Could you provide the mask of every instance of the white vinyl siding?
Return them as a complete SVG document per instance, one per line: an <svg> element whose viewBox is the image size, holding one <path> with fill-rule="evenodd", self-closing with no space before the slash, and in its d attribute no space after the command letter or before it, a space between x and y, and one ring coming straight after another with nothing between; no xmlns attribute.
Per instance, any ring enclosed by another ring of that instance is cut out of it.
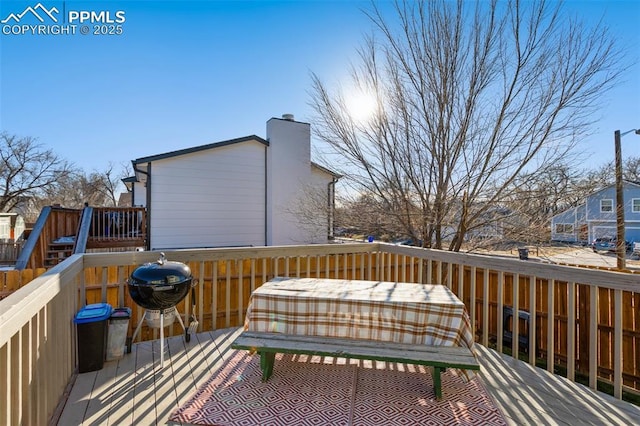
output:
<svg viewBox="0 0 640 426"><path fill-rule="evenodd" d="M151 245L152 249L244 246L265 245L265 145L250 141L152 162L152 178Z"/></svg>

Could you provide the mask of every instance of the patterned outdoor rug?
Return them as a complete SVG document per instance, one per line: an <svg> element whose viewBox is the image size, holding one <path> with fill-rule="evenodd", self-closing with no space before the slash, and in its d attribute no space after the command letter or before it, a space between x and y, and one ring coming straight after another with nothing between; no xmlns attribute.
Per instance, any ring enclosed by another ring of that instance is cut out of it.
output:
<svg viewBox="0 0 640 426"><path fill-rule="evenodd" d="M428 368L401 364L362 362L351 360L277 354L273 376L265 384L261 380L260 360L258 355L251 355L246 351L236 351L187 403L172 414L169 420L190 424L223 426L276 425L337 425L352 426L383 425L506 425L504 418L495 406L478 377L467 383L448 371L442 374L443 399L436 401Z"/></svg>

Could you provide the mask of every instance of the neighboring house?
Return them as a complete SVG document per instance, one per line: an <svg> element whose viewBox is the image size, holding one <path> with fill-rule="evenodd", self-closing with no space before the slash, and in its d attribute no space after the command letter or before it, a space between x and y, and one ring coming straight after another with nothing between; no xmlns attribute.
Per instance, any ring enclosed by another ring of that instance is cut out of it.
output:
<svg viewBox="0 0 640 426"><path fill-rule="evenodd" d="M254 135L136 159L132 161L135 177L124 179L132 192L132 205L147 207L148 249L282 245L320 243L326 243L332 235L335 184L340 176L310 161L310 124L293 121L293 115L286 114L282 119L272 118L267 123L267 139Z"/></svg>
<svg viewBox="0 0 640 426"><path fill-rule="evenodd" d="M551 237L552 241L576 242L589 242L600 237L613 237L617 235L616 226L617 222L616 211L616 186L612 184L588 196L585 203L555 215L551 221ZM624 181L623 188L625 227L625 239L631 242L635 241L640 242L640 184L632 182Z"/></svg>
<svg viewBox="0 0 640 426"><path fill-rule="evenodd" d="M118 202L117 203L117 207L131 207L132 205L132 194L129 192L124 192L119 194ZM124 180L129 179L128 177Z"/></svg>
<svg viewBox="0 0 640 426"><path fill-rule="evenodd" d="M14 241L20 238L25 230L25 223L23 217L15 213L0 213L0 242Z"/></svg>
<svg viewBox="0 0 640 426"><path fill-rule="evenodd" d="M502 207L490 207L477 219L473 228L468 230L464 240L469 241L479 239L501 239L505 237L505 230L512 226L511 222L514 220L513 213L510 209Z"/></svg>

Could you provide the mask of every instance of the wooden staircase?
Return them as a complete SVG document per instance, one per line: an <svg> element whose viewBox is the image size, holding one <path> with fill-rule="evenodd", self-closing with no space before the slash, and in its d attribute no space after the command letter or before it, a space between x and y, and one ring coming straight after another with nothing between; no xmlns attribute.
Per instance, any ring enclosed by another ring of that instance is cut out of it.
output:
<svg viewBox="0 0 640 426"><path fill-rule="evenodd" d="M87 249L104 251L128 249L132 250L138 247L146 247L146 209L141 207L85 207L81 209L69 209L56 206L47 206L42 209L39 217L22 250L15 266L17 270L54 267L73 254L84 253Z"/></svg>
<svg viewBox="0 0 640 426"><path fill-rule="evenodd" d="M44 260L44 267L49 268L54 266L61 262L68 257L72 255L74 247L74 242L62 242L60 243L49 243L47 252L46 256Z"/></svg>

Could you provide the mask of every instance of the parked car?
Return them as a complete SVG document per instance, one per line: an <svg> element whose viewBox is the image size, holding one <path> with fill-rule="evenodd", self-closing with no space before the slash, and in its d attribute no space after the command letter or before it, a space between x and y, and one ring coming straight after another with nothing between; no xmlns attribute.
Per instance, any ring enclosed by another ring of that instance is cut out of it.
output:
<svg viewBox="0 0 640 426"><path fill-rule="evenodd" d="M615 252L617 244L617 237L601 237L593 240L591 246L594 252L602 251ZM633 243L629 242L630 241L625 241L625 250L630 252L633 248Z"/></svg>

